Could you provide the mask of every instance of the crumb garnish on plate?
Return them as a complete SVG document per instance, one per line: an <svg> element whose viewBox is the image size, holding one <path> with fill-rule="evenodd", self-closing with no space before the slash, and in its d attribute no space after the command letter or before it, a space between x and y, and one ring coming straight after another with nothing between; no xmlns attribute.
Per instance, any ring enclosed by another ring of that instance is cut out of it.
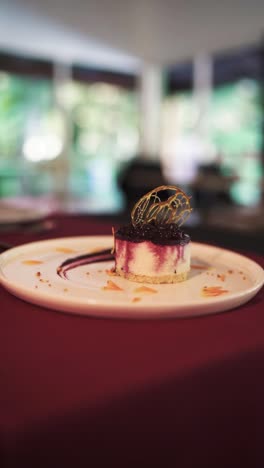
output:
<svg viewBox="0 0 264 468"><path fill-rule="evenodd" d="M223 282L224 282L226 277L225 274L217 274L217 278L218 278Z"/></svg>
<svg viewBox="0 0 264 468"><path fill-rule="evenodd" d="M112 276L116 276L116 275L114 267L110 269L106 269L105 272L107 275Z"/></svg>

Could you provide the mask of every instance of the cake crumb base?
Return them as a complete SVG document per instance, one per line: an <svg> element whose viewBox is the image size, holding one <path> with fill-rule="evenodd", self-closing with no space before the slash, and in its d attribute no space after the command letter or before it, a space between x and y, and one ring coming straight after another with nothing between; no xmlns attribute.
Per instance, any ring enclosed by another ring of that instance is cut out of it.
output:
<svg viewBox="0 0 264 468"><path fill-rule="evenodd" d="M182 282L186 280L188 275L188 272L186 272L178 274L168 275L158 276L138 275L121 271L116 269L115 274L131 281L136 282L142 283L159 284L170 284L175 283Z"/></svg>

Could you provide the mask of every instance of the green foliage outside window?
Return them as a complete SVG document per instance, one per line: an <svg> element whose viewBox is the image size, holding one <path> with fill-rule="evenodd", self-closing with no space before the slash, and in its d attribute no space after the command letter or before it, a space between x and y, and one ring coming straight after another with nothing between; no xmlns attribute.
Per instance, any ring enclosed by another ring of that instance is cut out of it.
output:
<svg viewBox="0 0 264 468"><path fill-rule="evenodd" d="M17 194L23 192L34 194L46 193L57 189L54 175L68 169L69 189L73 194L88 194L92 192L103 192L116 191L116 177L123 165L136 154L138 141L138 119L137 98L134 91L125 90L120 87L103 83L85 84L76 82L58 83L55 88L51 80L37 79L12 75L7 73L0 73L0 196Z"/></svg>

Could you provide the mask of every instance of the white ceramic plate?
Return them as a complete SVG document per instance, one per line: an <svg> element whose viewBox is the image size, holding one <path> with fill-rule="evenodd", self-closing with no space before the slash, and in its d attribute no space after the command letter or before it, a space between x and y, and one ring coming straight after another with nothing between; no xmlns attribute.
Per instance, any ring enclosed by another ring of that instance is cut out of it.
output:
<svg viewBox="0 0 264 468"><path fill-rule="evenodd" d="M141 318L166 317L184 317L215 313L234 308L250 300L262 287L264 280L264 271L259 265L247 258L231 251L203 244L192 243L192 269L186 282L169 285L145 285L153 291L144 290L144 285L130 281L109 274L113 261L83 265L68 271L68 279L61 278L57 273L58 266L67 259L100 249L112 247L112 237L106 236L84 237L62 238L26 244L9 250L0 255L0 280L3 286L14 295L26 301L60 311L92 316ZM109 281L121 289L115 290L107 289Z"/></svg>

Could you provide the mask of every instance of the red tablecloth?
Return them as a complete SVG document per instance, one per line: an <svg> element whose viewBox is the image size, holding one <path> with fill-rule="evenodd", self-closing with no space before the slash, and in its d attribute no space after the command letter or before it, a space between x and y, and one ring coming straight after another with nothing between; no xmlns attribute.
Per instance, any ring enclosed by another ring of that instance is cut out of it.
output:
<svg viewBox="0 0 264 468"><path fill-rule="evenodd" d="M263 433L264 411L263 397L264 393L264 325L263 292L259 293L251 302L233 311L215 315L186 319L139 321L97 319L64 314L35 306L17 299L1 288L0 293L0 450L2 467L93 467L97 466L132 467L213 467L264 467ZM19 244L37 239L69 235L110 234L111 225L97 223L83 217L58 217L57 229L47 234L32 235L12 234L1 236L7 241ZM248 255L263 265L263 259L256 256Z"/></svg>

